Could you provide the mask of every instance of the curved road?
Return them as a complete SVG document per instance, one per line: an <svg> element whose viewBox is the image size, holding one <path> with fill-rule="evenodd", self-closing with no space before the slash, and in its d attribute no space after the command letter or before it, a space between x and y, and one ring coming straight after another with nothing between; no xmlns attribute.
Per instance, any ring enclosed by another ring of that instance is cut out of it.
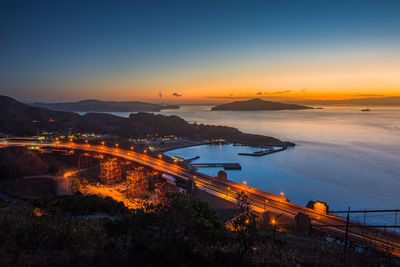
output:
<svg viewBox="0 0 400 267"><path fill-rule="evenodd" d="M106 154L121 158L141 164L180 178L186 180L193 179L199 188L224 199L235 202L237 193L244 191L251 201L253 209L258 212L270 211L274 213L282 213L284 217L293 221L295 216L300 212L309 215L312 221L313 227L321 231L343 238L345 235L346 220L342 218L321 213L314 210L291 203L286 198L269 193L231 181L224 181L199 173L185 169L175 164L168 163L158 158L154 158L144 154L112 147L83 144L78 144L72 143L66 144L54 143L18 142L0 141L0 147L13 146L39 146L45 148L70 149L86 151ZM352 241L374 247L380 250L389 251L395 255L400 257L400 240L398 235L394 234L391 239L381 236L379 230L366 232L361 230L362 229L358 223L354 222L350 222L348 238Z"/></svg>

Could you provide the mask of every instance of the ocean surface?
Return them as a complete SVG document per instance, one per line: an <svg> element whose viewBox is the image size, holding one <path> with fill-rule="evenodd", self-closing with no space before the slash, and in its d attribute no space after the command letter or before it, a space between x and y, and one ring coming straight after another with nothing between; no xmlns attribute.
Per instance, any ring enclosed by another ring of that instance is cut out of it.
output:
<svg viewBox="0 0 400 267"><path fill-rule="evenodd" d="M186 158L201 156L196 162L239 162L243 168L239 171L227 171L228 179L239 182L246 181L248 185L275 194L282 192L294 203L304 205L310 200L318 200L327 202L332 210L343 210L350 206L352 210L359 209L400 209L400 108L390 107L373 107L370 112L360 112L364 107L327 107L323 109L290 111L211 111L209 106L184 106L177 110L167 110L160 113L166 115L177 115L191 122L232 126L244 132L272 136L282 140L294 142L297 146L288 150L261 157L238 156L237 152L246 152L260 150L256 148L227 145L200 146L184 148L166 152L170 156L178 155ZM202 168L198 171L211 175L216 175L219 169L215 168ZM112 113L116 115L127 117L130 113Z"/></svg>

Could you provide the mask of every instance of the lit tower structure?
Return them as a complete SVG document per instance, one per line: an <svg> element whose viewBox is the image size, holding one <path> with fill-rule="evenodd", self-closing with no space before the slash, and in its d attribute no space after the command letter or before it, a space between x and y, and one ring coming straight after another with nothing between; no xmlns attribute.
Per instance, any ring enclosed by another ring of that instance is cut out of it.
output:
<svg viewBox="0 0 400 267"><path fill-rule="evenodd" d="M139 198L143 196L148 190L148 178L146 174L145 175L144 167L137 167L132 170L128 170L126 174L127 192L128 196L134 198Z"/></svg>
<svg viewBox="0 0 400 267"><path fill-rule="evenodd" d="M100 162L101 172L101 181L104 183L109 184L113 184L120 181L121 179L121 169L117 158L109 158L111 159L106 159Z"/></svg>

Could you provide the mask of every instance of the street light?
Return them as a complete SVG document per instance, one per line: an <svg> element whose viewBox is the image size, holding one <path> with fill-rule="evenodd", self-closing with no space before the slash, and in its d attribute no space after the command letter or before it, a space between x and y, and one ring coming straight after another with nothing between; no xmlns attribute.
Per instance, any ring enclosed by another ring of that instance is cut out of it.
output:
<svg viewBox="0 0 400 267"><path fill-rule="evenodd" d="M115 145L117 149L119 146L119 144L117 143Z"/></svg>
<svg viewBox="0 0 400 267"><path fill-rule="evenodd" d="M105 144L104 140L103 142L102 140L101 145L104 146Z"/></svg>
<svg viewBox="0 0 400 267"><path fill-rule="evenodd" d="M246 187L247 185L247 181L243 181L243 183Z"/></svg>
<svg viewBox="0 0 400 267"><path fill-rule="evenodd" d="M161 159L162 158L162 154L160 154L157 156Z"/></svg>
<svg viewBox="0 0 400 267"><path fill-rule="evenodd" d="M132 145L130 149L133 151L134 147Z"/></svg>
<svg viewBox="0 0 400 267"><path fill-rule="evenodd" d="M265 200L264 205L264 211L266 211L266 205L268 202L268 200Z"/></svg>
<svg viewBox="0 0 400 267"><path fill-rule="evenodd" d="M228 185L227 190L227 196L229 196L229 192L230 188Z"/></svg>
<svg viewBox="0 0 400 267"><path fill-rule="evenodd" d="M284 192L280 192L280 194L283 198L285 194L284 193Z"/></svg>
<svg viewBox="0 0 400 267"><path fill-rule="evenodd" d="M274 218L276 219L272 219L271 223L273 224L273 241L275 241L276 224L278 218L284 214L282 213L278 215Z"/></svg>

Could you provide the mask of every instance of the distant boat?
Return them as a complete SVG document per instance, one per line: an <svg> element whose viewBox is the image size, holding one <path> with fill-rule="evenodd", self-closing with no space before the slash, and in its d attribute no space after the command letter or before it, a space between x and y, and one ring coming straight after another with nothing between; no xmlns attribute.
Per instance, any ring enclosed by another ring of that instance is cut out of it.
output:
<svg viewBox="0 0 400 267"><path fill-rule="evenodd" d="M367 112L371 110L368 108L364 109L363 109L360 111Z"/></svg>

